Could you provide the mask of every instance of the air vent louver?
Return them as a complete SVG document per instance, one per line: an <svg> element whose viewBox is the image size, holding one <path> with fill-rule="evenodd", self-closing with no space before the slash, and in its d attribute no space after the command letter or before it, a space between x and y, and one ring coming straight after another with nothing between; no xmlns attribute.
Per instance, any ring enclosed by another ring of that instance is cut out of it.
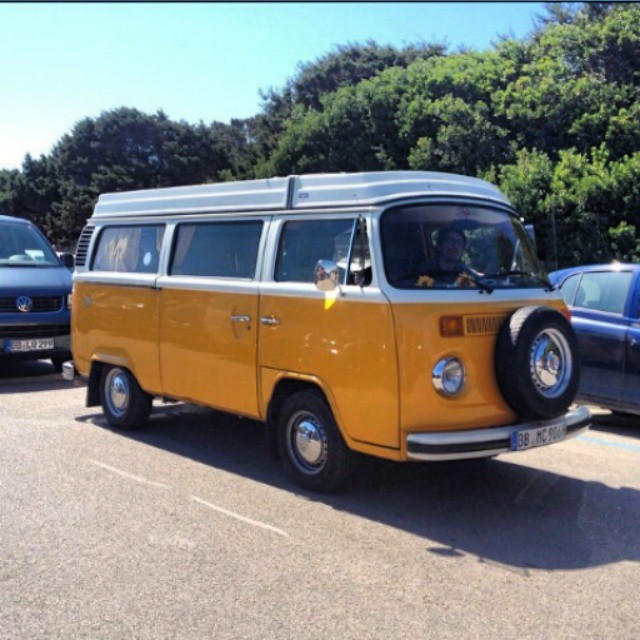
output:
<svg viewBox="0 0 640 640"><path fill-rule="evenodd" d="M89 246L93 232L95 228L93 225L86 225L83 229L79 238L76 250L75 261L76 266L85 266Z"/></svg>

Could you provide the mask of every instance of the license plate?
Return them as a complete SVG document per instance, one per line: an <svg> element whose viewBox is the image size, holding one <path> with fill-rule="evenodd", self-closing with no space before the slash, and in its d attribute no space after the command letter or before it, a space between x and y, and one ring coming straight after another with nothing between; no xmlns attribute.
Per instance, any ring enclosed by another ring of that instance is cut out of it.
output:
<svg viewBox="0 0 640 640"><path fill-rule="evenodd" d="M5 352L18 353L54 349L55 347L54 338L35 338L33 339L25 339L9 340L5 347Z"/></svg>
<svg viewBox="0 0 640 640"><path fill-rule="evenodd" d="M548 426L514 432L511 437L511 451L519 451L550 444L566 439L567 431L566 425L560 425Z"/></svg>

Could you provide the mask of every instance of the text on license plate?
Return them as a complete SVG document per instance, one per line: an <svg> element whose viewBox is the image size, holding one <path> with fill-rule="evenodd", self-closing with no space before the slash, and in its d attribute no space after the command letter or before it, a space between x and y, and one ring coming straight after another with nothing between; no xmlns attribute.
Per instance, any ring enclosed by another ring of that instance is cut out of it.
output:
<svg viewBox="0 0 640 640"><path fill-rule="evenodd" d="M539 428L524 430L514 432L511 437L511 450L516 451L525 450L534 447L546 445L565 439L567 434L567 430L566 425L553 425Z"/></svg>
<svg viewBox="0 0 640 640"><path fill-rule="evenodd" d="M5 346L5 351L12 353L46 350L55 348L54 338L34 338L32 339L25 339L9 340Z"/></svg>

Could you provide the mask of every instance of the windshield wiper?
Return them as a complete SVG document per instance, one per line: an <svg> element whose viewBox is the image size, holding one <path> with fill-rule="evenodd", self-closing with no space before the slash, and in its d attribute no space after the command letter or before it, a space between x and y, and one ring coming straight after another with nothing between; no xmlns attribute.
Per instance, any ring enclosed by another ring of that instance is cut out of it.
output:
<svg viewBox="0 0 640 640"><path fill-rule="evenodd" d="M544 285L545 289L549 291L554 291L554 287L548 279L533 272L529 272L521 270L511 270L507 271L503 271L484 275L484 279L489 279L501 277L518 276L531 278L540 284Z"/></svg>

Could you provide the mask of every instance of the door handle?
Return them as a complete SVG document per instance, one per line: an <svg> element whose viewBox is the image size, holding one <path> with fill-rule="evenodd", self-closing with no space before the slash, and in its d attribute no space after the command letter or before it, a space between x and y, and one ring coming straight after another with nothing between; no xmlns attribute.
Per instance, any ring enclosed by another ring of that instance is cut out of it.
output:
<svg viewBox="0 0 640 640"><path fill-rule="evenodd" d="M280 320L277 318L273 316L264 316L260 318L260 319L263 324L269 326L276 326L280 324Z"/></svg>
<svg viewBox="0 0 640 640"><path fill-rule="evenodd" d="M231 315L229 319L233 322L240 323L250 323L251 321L251 317L247 315Z"/></svg>

